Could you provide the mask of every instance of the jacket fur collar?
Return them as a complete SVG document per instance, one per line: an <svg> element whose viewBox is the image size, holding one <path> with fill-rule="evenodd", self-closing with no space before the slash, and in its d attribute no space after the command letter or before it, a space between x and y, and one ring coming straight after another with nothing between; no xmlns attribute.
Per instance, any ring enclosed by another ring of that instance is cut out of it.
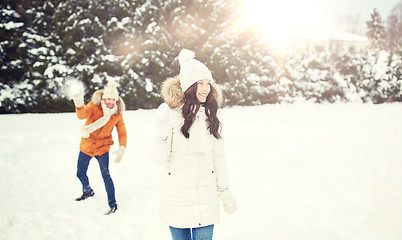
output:
<svg viewBox="0 0 402 240"><path fill-rule="evenodd" d="M161 93L161 95L164 101L168 104L170 108L175 108L184 105L184 99L185 97L180 85L180 81L179 76L169 78L165 80L162 86ZM223 100L221 88L215 83L211 82L212 87L216 90L216 94L213 95L218 104L219 108L222 104L222 98Z"/></svg>
<svg viewBox="0 0 402 240"><path fill-rule="evenodd" d="M91 100L95 105L101 105L102 98L104 90L102 89L103 90L98 90L93 93ZM119 113L121 113L125 111L126 109L125 104L122 98L120 96L118 100L116 103L118 110Z"/></svg>

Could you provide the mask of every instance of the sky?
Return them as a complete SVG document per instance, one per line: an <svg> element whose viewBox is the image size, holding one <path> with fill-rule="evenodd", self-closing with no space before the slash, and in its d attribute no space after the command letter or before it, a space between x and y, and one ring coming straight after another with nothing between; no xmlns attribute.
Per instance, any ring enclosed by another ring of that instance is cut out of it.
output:
<svg viewBox="0 0 402 240"><path fill-rule="evenodd" d="M351 14L353 15L360 14L362 18L369 17L375 7L384 20L386 18L392 9L400 0L339 0L335 1L331 0L317 0L316 2L323 10L325 12L335 17L339 15L347 15Z"/></svg>

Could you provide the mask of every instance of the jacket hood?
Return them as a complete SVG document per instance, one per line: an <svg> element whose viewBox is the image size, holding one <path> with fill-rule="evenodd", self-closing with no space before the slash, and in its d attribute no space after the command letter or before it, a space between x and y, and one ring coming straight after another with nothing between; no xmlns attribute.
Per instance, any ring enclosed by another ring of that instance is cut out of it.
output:
<svg viewBox="0 0 402 240"><path fill-rule="evenodd" d="M95 105L100 105L102 100L102 95L103 97L104 90L102 89L103 90L98 90L93 93L91 100ZM116 103L118 110L119 113L121 113L125 111L126 109L125 104L122 98L120 97L119 97L117 102Z"/></svg>
<svg viewBox="0 0 402 240"><path fill-rule="evenodd" d="M180 85L180 81L179 76L175 76L167 79L164 81L161 90L161 95L164 101L168 104L170 108L175 108L183 105L184 103L185 97ZM221 89L216 83L212 82L211 81L211 85L216 91L216 93L213 93L213 96L217 102L219 107L222 105L223 98Z"/></svg>

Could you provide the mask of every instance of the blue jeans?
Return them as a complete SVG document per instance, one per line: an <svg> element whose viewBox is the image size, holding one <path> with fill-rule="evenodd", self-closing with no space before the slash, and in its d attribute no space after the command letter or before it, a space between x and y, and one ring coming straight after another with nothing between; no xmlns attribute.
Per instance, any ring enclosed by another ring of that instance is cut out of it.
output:
<svg viewBox="0 0 402 240"><path fill-rule="evenodd" d="M175 228L170 226L171 235L173 240L212 240L213 232L214 225L210 225L208 226L196 228Z"/></svg>
<svg viewBox="0 0 402 240"><path fill-rule="evenodd" d="M100 156L94 156L98 161L100 167L102 178L103 178L107 194L109 207L113 207L116 206L115 193L114 185L109 172L109 153L107 152ZM81 182L83 189L83 193L87 193L92 190L89 184L89 180L87 176L87 171L89 163L92 157L80 151L78 159L77 170L77 176Z"/></svg>

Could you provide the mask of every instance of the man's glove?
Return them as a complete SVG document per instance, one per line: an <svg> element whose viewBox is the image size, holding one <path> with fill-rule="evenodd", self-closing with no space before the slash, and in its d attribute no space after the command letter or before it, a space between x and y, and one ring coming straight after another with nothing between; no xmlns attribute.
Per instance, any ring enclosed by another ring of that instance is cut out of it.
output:
<svg viewBox="0 0 402 240"><path fill-rule="evenodd" d="M232 213L236 212L237 208L237 202L235 198L234 198L229 190L225 190L219 193L220 198L223 203L224 210L228 213Z"/></svg>
<svg viewBox="0 0 402 240"><path fill-rule="evenodd" d="M81 136L84 138L88 138L90 135L90 133L87 127L86 129L86 126L81 126L80 130L81 132Z"/></svg>
<svg viewBox="0 0 402 240"><path fill-rule="evenodd" d="M122 159L124 155L126 148L124 146L120 146L114 153L113 151L113 155L116 155L115 160L114 158L115 163L120 163L120 162Z"/></svg>
<svg viewBox="0 0 402 240"><path fill-rule="evenodd" d="M80 107L84 106L84 97L82 92L78 92L80 93L77 93L73 95L72 94L72 99L74 102L74 104L76 108L80 108Z"/></svg>

